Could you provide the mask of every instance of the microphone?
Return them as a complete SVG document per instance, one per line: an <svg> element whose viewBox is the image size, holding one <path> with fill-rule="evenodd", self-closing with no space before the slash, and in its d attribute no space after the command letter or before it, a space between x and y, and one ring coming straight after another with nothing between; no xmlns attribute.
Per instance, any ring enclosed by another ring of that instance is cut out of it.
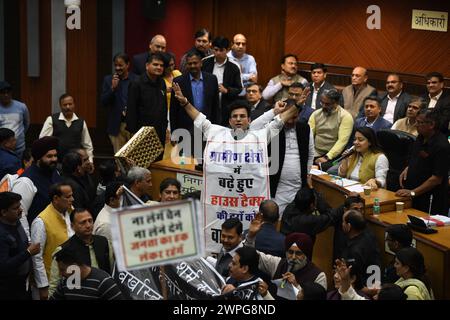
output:
<svg viewBox="0 0 450 320"><path fill-rule="evenodd" d="M431 194L430 197L429 206L428 215L427 228L429 228L430 219L431 215L431 211L433 199L433 194Z"/></svg>
<svg viewBox="0 0 450 320"><path fill-rule="evenodd" d="M342 155L340 157L333 161L333 165L335 165L346 158L353 154L355 151L355 146L352 146L352 147L344 151Z"/></svg>
<svg viewBox="0 0 450 320"><path fill-rule="evenodd" d="M286 273L291 272L294 266L294 263L291 261L288 262L288 267ZM286 279L282 280L282 281L280 285L281 288L284 288L287 280Z"/></svg>

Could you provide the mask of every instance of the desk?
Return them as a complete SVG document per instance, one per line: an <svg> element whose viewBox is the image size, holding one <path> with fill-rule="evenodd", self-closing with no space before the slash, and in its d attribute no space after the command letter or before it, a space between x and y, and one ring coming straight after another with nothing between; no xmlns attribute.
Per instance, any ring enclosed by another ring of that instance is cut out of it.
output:
<svg viewBox="0 0 450 320"><path fill-rule="evenodd" d="M380 204L380 212L387 212L396 210L395 202L400 201L404 202L404 208L411 208L411 200L408 198L397 197L394 192L384 189L379 188L378 190L372 192L368 196L363 193L360 193L361 197L365 200L365 214L369 215L373 214L373 207L374 199L378 197ZM333 208L343 205L346 195L350 193L348 190L332 182L330 175L318 175L320 176L313 175L312 178L314 188L326 196L326 200Z"/></svg>
<svg viewBox="0 0 450 320"><path fill-rule="evenodd" d="M436 227L439 233L431 234L425 234L413 231L414 238L416 241L416 248L423 254L427 270L427 274L430 278L436 299L450 299L450 226ZM389 225L394 224L405 224L408 220L407 214L425 218L429 214L413 209L407 209L402 213L390 212L368 217L369 227L374 233L377 239L377 243L382 252L384 252L383 261L384 265L394 258L392 255L384 251L385 228Z"/></svg>
<svg viewBox="0 0 450 320"><path fill-rule="evenodd" d="M186 159L186 165L180 165L175 158L175 163L170 159L159 161L151 164L150 169L152 176L152 199L155 200L159 199L159 186L162 181L166 178L177 178L177 173L182 173L189 174L202 177L204 173L195 169L195 165L190 159Z"/></svg>
<svg viewBox="0 0 450 320"><path fill-rule="evenodd" d="M368 222L368 226L374 233L376 237L378 246L383 259L383 266L391 260L393 256L385 252L385 228L391 224L404 224L408 221L407 214L423 217L427 217L426 213L411 208L411 201L408 199L396 197L394 193L384 189L380 189L372 192L370 196L361 195L365 200L365 215ZM431 281L436 299L450 299L450 226L438 227L438 233L429 235L413 232L417 248L424 256L427 269L427 273ZM334 228L330 228L317 235L314 251L313 260L326 274L330 289L332 286L332 257ZM330 181L331 177L324 175L312 177L314 188L325 195L325 198L332 207L337 207L343 204L345 199L345 195L349 193L346 189L341 187ZM377 215L373 215L373 198L378 197L380 201L381 214ZM405 203L405 208L404 212L400 214L395 212L395 201L401 201Z"/></svg>

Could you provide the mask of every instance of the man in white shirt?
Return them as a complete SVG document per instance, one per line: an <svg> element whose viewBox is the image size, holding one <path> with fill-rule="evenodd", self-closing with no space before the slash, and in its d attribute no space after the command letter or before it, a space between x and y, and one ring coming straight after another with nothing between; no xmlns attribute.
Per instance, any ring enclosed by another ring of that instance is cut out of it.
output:
<svg viewBox="0 0 450 320"><path fill-rule="evenodd" d="M392 123L406 116L407 106L411 100L411 96L407 93L403 91L403 82L400 76L396 73L392 73L388 75L386 82L386 87L387 93L383 96L381 96L381 114L384 119ZM360 114L361 117L364 110L362 108Z"/></svg>
<svg viewBox="0 0 450 320"><path fill-rule="evenodd" d="M122 186L122 182L113 182L106 186L105 195L104 193L105 201L105 205L99 213L95 221L94 226L94 234L103 236L107 238L110 243L112 243L111 226L111 220L110 215L114 209L118 209L121 205L121 197L118 193L119 188Z"/></svg>
<svg viewBox="0 0 450 320"><path fill-rule="evenodd" d="M444 86L444 78L442 74L438 72L432 72L426 75L427 84L426 85L428 93L427 95L423 96L427 105L427 108L431 108L435 110L439 113L440 123L440 129L447 137L450 132L450 92L443 90Z"/></svg>
<svg viewBox="0 0 450 320"><path fill-rule="evenodd" d="M41 251L32 258L35 284L39 290L39 296L40 300L48 300L48 295L49 279L51 267L52 255L55 249L70 238L74 233L71 226L70 217L70 210L72 209L73 195L71 186L64 183L59 183L51 186L49 192L51 199L51 203L34 220L31 226L31 242L40 244Z"/></svg>
<svg viewBox="0 0 450 320"><path fill-rule="evenodd" d="M45 136L54 136L60 139L58 154L59 159L62 160L64 156L69 150L82 148L86 149L89 156L89 160L93 163L93 146L86 122L86 121L75 114L75 108L74 97L66 93L61 96L59 100L61 111L60 113L56 113L48 117L45 122L39 136L41 138Z"/></svg>

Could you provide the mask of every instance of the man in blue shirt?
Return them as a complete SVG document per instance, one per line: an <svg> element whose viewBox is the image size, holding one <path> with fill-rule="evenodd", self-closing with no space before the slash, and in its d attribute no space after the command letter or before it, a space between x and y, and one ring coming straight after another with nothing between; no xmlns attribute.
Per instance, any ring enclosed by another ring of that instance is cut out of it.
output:
<svg viewBox="0 0 450 320"><path fill-rule="evenodd" d="M184 96L214 124L218 124L219 120L219 95L218 82L216 76L206 72L202 72L202 62L200 53L195 50L186 53L186 67L188 72L174 79L174 83L179 85ZM194 132L193 120L188 115L177 99L172 94L171 98L170 119L171 130L173 134L177 129L186 129L190 133L191 139L191 155L193 154L194 148L193 140ZM172 141L180 141L176 133L172 136ZM196 134L202 136L199 130ZM200 154L195 156L201 157ZM184 153L187 155L188 151Z"/></svg>
<svg viewBox="0 0 450 320"><path fill-rule="evenodd" d="M12 99L12 87L7 81L0 81L0 127L11 129L15 134L17 140L15 152L20 159L25 148L25 135L30 123L29 112L25 104L16 100Z"/></svg>
<svg viewBox="0 0 450 320"><path fill-rule="evenodd" d="M380 117L381 111L381 103L379 99L375 96L370 96L365 98L363 103L364 107L364 117L356 119L355 124L355 128L362 127L370 127L376 132L383 129L391 129L392 123L388 121L381 116Z"/></svg>
<svg viewBox="0 0 450 320"><path fill-rule="evenodd" d="M246 53L246 37L242 34L236 34L233 38L233 42L231 50L227 54L228 58L232 61L236 63L240 66L242 79L244 88L246 88L249 84L253 83L257 83L257 67L255 59L253 56ZM245 95L245 90L243 90L240 95L242 96Z"/></svg>

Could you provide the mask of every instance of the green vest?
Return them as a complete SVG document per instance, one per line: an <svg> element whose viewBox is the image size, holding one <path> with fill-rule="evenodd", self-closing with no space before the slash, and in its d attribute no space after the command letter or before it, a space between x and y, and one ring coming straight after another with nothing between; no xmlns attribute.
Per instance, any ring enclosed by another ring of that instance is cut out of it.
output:
<svg viewBox="0 0 450 320"><path fill-rule="evenodd" d="M382 153L374 153L369 151L364 155L358 174L359 178L359 182L363 184L367 182L370 179L375 178L375 165L378 158ZM351 156L350 161L349 167L347 171L347 177L348 179L356 166L361 155L359 154L355 154Z"/></svg>

